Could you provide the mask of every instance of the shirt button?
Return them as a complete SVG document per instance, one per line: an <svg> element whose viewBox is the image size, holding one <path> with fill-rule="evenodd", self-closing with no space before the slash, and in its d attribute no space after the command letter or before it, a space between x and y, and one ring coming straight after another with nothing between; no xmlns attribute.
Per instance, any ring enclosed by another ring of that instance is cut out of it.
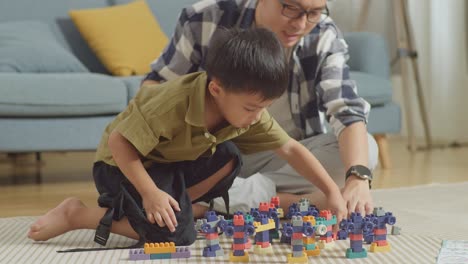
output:
<svg viewBox="0 0 468 264"><path fill-rule="evenodd" d="M210 138L210 134L207 132L205 132L204 135L206 138Z"/></svg>

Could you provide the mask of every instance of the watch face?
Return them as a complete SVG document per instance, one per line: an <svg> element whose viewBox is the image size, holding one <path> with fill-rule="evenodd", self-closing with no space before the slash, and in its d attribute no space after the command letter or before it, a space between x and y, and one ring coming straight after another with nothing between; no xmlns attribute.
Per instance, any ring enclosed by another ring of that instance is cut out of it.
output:
<svg viewBox="0 0 468 264"><path fill-rule="evenodd" d="M361 165L357 165L352 167L349 174L351 175L355 175L360 178L363 179L373 180L372 179L372 175L370 170L366 167Z"/></svg>

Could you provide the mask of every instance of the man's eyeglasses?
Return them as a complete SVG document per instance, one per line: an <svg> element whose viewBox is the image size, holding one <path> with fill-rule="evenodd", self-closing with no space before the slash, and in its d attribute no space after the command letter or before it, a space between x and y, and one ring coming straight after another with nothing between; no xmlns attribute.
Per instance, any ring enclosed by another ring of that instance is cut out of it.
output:
<svg viewBox="0 0 468 264"><path fill-rule="evenodd" d="M327 17L330 15L329 10L327 6L323 9L307 11L302 8L298 6L289 4L287 2L286 4L284 0L278 0L282 6L282 15L283 15L289 18L296 19L300 18L304 15L306 15L307 21L310 23L318 23L322 21Z"/></svg>

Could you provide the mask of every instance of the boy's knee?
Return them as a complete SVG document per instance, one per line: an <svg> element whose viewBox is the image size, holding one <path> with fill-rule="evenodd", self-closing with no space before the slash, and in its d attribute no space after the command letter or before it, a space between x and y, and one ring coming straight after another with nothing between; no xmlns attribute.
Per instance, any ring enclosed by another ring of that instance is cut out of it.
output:
<svg viewBox="0 0 468 264"><path fill-rule="evenodd" d="M227 163L232 164L232 168L233 170L235 166L239 166L242 164L242 160L240 151L236 145L232 142L231 141L227 141L220 144L218 145L216 149L216 153L217 151L220 158L221 157L226 165L229 164Z"/></svg>

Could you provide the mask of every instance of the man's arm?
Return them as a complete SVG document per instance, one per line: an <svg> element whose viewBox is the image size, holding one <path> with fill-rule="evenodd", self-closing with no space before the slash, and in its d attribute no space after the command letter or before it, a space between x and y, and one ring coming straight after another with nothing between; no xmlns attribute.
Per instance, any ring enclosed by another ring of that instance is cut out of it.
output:
<svg viewBox="0 0 468 264"><path fill-rule="evenodd" d="M341 219L346 216L346 206L338 187L328 174L325 169L315 157L302 145L292 138L286 144L275 150L275 153L288 162L298 173L318 187L325 195L327 199L328 209L332 210L334 214L336 214L338 219Z"/></svg>
<svg viewBox="0 0 468 264"><path fill-rule="evenodd" d="M160 84L160 82L158 81L153 80L149 79L145 79L147 80L142 81L141 86L146 85L156 84Z"/></svg>
<svg viewBox="0 0 468 264"><path fill-rule="evenodd" d="M341 158L343 162L345 171L347 171L352 165L363 165L368 167L368 140L367 131L364 122L355 122L342 130L338 139ZM348 212L359 212L364 215L372 213L373 207L373 203L369 188L368 181L360 179L355 176L350 176L346 181L343 189L342 190L343 197L347 202Z"/></svg>

